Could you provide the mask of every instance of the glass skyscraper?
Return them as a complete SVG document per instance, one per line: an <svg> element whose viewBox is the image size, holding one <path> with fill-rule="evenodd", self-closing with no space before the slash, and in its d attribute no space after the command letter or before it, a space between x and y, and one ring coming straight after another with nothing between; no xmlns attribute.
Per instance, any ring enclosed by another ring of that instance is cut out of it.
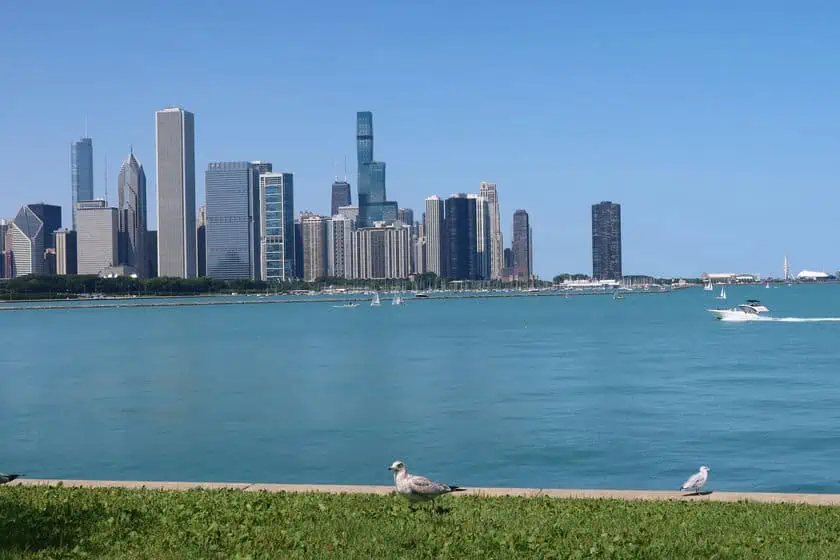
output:
<svg viewBox="0 0 840 560"><path fill-rule="evenodd" d="M206 206L205 244L206 252L206 273L208 277L224 279L258 279L260 275L260 198L259 194L260 172L258 165L244 161L234 162L216 162L208 164L205 176Z"/></svg>
<svg viewBox="0 0 840 560"><path fill-rule="evenodd" d="M476 235L476 200L468 197L464 194L451 195L445 202L446 259L446 277L453 279L476 279L476 250L477 246Z"/></svg>
<svg viewBox="0 0 840 560"><path fill-rule="evenodd" d="M92 139L86 137L71 143L70 158L71 162L71 184L72 206L72 227L76 230L76 208L77 202L93 200L94 196L93 165L93 156Z"/></svg>
<svg viewBox="0 0 840 560"><path fill-rule="evenodd" d="M386 162L374 161L373 156L373 132L372 113L368 111L357 112L357 145L358 193L359 217L357 223L357 227L370 227L374 222L383 221L391 223L397 219L398 206L396 202L386 201Z"/></svg>
<svg viewBox="0 0 840 560"><path fill-rule="evenodd" d="M532 273L531 268L531 231L528 213L524 210L520 209L515 211L513 218L513 237L512 242L513 276L519 280L526 280L530 279Z"/></svg>
<svg viewBox="0 0 840 560"><path fill-rule="evenodd" d="M605 201L592 205L592 243L593 277L598 280L620 280L622 276L621 219L621 210L620 205L609 201Z"/></svg>
<svg viewBox="0 0 840 560"><path fill-rule="evenodd" d="M351 195L351 185L346 181L335 180L332 185L331 192L331 212L330 216L334 216L338 214L338 208L345 206L349 206L352 204Z"/></svg>
<svg viewBox="0 0 840 560"><path fill-rule="evenodd" d="M264 173L259 176L259 200L261 279L267 281L291 281L295 276L295 267L296 231L294 217L294 198L293 177L292 173Z"/></svg>

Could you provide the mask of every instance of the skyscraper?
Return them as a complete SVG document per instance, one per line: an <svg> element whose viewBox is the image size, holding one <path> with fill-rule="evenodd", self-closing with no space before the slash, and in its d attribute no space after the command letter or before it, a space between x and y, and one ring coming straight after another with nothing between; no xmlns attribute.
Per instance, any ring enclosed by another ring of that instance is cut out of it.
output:
<svg viewBox="0 0 840 560"><path fill-rule="evenodd" d="M386 163L373 160L373 130L372 113L368 111L357 112L357 141L358 195L359 217L356 226L363 227L370 227L374 222L383 221L390 223L397 219L398 206L396 202L386 200Z"/></svg>
<svg viewBox="0 0 840 560"><path fill-rule="evenodd" d="M144 170L130 149L130 155L122 164L118 180L119 222L119 263L132 267L140 277L148 277L146 250L147 211L146 190L146 179Z"/></svg>
<svg viewBox="0 0 840 560"><path fill-rule="evenodd" d="M156 112L156 127L157 231L158 275L168 277L192 278L196 276L197 261L196 257L194 115L181 108L168 108Z"/></svg>
<svg viewBox="0 0 840 560"><path fill-rule="evenodd" d="M115 266L118 260L118 243L119 223L118 212L116 208L108 207L105 200L95 200L93 201L84 201L77 203L77 263L78 273L83 275L87 274L98 275L105 269Z"/></svg>
<svg viewBox="0 0 840 560"><path fill-rule="evenodd" d="M55 232L56 244L56 275L74 275L78 273L77 262L77 232L72 230L62 229Z"/></svg>
<svg viewBox="0 0 840 560"><path fill-rule="evenodd" d="M328 253L327 276L341 278L353 278L352 243L352 236L353 224L352 220L343 216L337 214L327 223L328 233L327 237Z"/></svg>
<svg viewBox="0 0 840 560"><path fill-rule="evenodd" d="M409 208L398 208L398 214L397 219L405 225L414 226L414 218L413 209Z"/></svg>
<svg viewBox="0 0 840 560"><path fill-rule="evenodd" d="M463 194L454 194L445 201L445 224L447 243L446 259L447 263L445 277L453 279L476 279L476 201Z"/></svg>
<svg viewBox="0 0 840 560"><path fill-rule="evenodd" d="M291 281L295 276L296 246L296 231L294 217L294 198L293 177L291 173L272 173L260 174L259 200L261 279L265 281Z"/></svg>
<svg viewBox="0 0 840 560"><path fill-rule="evenodd" d="M444 261L445 251L445 238L444 203L436 194L427 198L425 202L425 223L424 225L426 240L425 248L426 252L426 270L440 277L445 275Z"/></svg>
<svg viewBox="0 0 840 560"><path fill-rule="evenodd" d="M487 199L490 225L490 265L491 269L490 278L495 279L499 279L503 276L504 262L504 246L499 207L497 188L495 183L482 182L480 186L480 195Z"/></svg>
<svg viewBox="0 0 840 560"><path fill-rule="evenodd" d="M9 227L5 219L0 219L0 278L5 278L5 246L6 238Z"/></svg>
<svg viewBox="0 0 840 560"><path fill-rule="evenodd" d="M304 281L313 282L327 277L327 226L329 219L318 215L310 214L300 216L303 236L303 249Z"/></svg>
<svg viewBox="0 0 840 560"><path fill-rule="evenodd" d="M621 218L620 204L604 201L592 206L592 243L593 277L599 280L620 280L622 276Z"/></svg>
<svg viewBox="0 0 840 560"><path fill-rule="evenodd" d="M55 248L55 239L54 232L61 228L61 207L39 203L27 205L22 207L8 228L5 245L6 255L5 273L7 277L17 277L32 274L45 274L47 271L45 258L46 250Z"/></svg>
<svg viewBox="0 0 840 560"><path fill-rule="evenodd" d="M471 194L467 196L475 201L476 211L476 255L475 274L477 279L486 280L491 278L492 259L491 256L491 231L489 206L487 198L481 195Z"/></svg>
<svg viewBox="0 0 840 560"><path fill-rule="evenodd" d="M513 275L516 280L526 280L530 279L532 272L530 269L530 231L529 214L524 210L520 209L515 211L513 218L513 236L512 245L513 267Z"/></svg>
<svg viewBox="0 0 840 560"><path fill-rule="evenodd" d="M198 207L197 216L196 241L197 267L197 275L200 277L207 277L206 256L207 256L206 239L206 206L203 205Z"/></svg>
<svg viewBox="0 0 840 560"><path fill-rule="evenodd" d="M351 220L355 226L357 223L359 214L359 210L358 206L349 205L351 206L343 206L338 208L337 214L347 218Z"/></svg>
<svg viewBox="0 0 840 560"><path fill-rule="evenodd" d="M260 169L248 161L209 163L205 175L206 207L206 258L207 276L222 279L260 279L260 195Z"/></svg>
<svg viewBox="0 0 840 560"><path fill-rule="evenodd" d="M332 184L331 193L331 216L337 215L339 207L349 206L352 204L351 187L347 181L340 181L336 179Z"/></svg>
<svg viewBox="0 0 840 560"><path fill-rule="evenodd" d="M71 176L72 216L72 228L76 229L76 203L82 201L88 201L94 199L93 156L92 139L85 137L77 141L71 143L70 152Z"/></svg>
<svg viewBox="0 0 840 560"><path fill-rule="evenodd" d="M353 232L354 268L355 277L361 279L400 279L407 278L410 274L410 227L397 224L387 225L379 222L375 227L358 229Z"/></svg>
<svg viewBox="0 0 840 560"><path fill-rule="evenodd" d="M250 162L250 163L255 166L260 174L266 173L270 173L273 171L273 167L272 163L258 160Z"/></svg>

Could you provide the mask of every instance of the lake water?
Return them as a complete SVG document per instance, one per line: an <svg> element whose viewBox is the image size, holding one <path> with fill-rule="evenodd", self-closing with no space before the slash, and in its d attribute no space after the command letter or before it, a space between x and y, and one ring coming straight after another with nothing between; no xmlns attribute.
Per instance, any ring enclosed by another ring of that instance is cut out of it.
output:
<svg viewBox="0 0 840 560"><path fill-rule="evenodd" d="M0 314L0 470L21 471L38 478L61 478L373 484L391 484L387 464L402 458L412 470L462 485L673 490L702 463L711 466L710 487L719 490L810 492L840 492L836 463L840 446L840 322L719 323L705 310L719 304L710 293L695 289L660 295L630 295L618 301L606 296L407 301L406 306L336 308L330 303L163 308L8 311ZM840 287L833 286L730 287L728 305L759 297L776 317L840 317Z"/></svg>

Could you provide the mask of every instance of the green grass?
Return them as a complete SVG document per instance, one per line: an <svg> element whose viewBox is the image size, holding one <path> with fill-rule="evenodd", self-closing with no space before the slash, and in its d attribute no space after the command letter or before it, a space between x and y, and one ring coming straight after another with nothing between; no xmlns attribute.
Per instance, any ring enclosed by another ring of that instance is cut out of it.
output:
<svg viewBox="0 0 840 560"><path fill-rule="evenodd" d="M449 511L435 514L427 509L412 513L397 496L251 493L234 490L171 492L112 489L85 489L0 486L0 559L43 558L147 558L151 559L234 558L487 558L766 558L817 559L840 558L840 508L770 504L699 502L688 499L675 502L629 502L614 500L563 500L547 498L505 498L447 497L439 502Z"/></svg>

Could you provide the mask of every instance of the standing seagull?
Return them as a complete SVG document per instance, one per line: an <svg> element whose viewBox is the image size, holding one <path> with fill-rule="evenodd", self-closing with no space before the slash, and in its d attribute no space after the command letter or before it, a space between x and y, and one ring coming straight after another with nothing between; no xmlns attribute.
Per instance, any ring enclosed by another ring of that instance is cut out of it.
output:
<svg viewBox="0 0 840 560"><path fill-rule="evenodd" d="M411 474L407 471L404 461L396 460L388 469L394 472L395 485L398 493L409 499L412 505L417 502L430 501L442 495L465 490L464 488L432 481L425 477Z"/></svg>
<svg viewBox="0 0 840 560"><path fill-rule="evenodd" d="M0 473L0 485L3 485L13 481L20 477L25 476L24 474L6 474Z"/></svg>
<svg viewBox="0 0 840 560"><path fill-rule="evenodd" d="M699 494L701 490L706 483L708 479L709 468L704 465L699 468L699 472L695 473L685 481L679 491L690 490L694 490L694 494Z"/></svg>

